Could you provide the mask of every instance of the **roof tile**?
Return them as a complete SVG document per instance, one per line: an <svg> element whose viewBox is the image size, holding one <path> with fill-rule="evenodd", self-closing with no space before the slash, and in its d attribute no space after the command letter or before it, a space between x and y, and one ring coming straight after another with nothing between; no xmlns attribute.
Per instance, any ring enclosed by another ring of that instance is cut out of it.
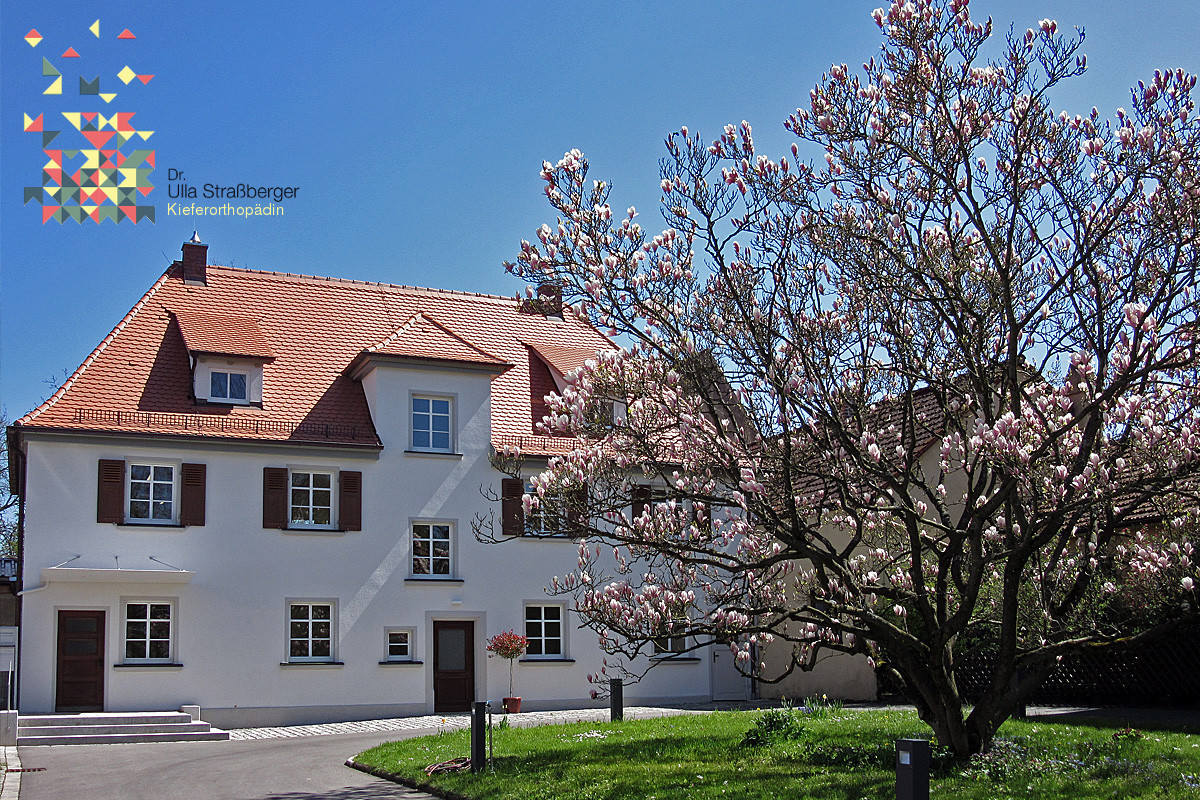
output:
<svg viewBox="0 0 1200 800"><path fill-rule="evenodd" d="M179 264L169 268L54 395L15 424L31 428L143 433L375 446L379 443L361 385L347 376L346 369L357 356L372 348L381 353L512 366L492 379L492 436L494 443L524 442L530 455L562 452L565 441L528 436L533 426L526 341L536 348L564 348L577 355L611 349L613 343L585 322L567 316L563 320L523 312L519 299L217 266L207 267L207 286L185 286ZM275 358L264 365L262 407L197 405L191 395L189 349L266 358L267 351ZM172 315L184 335L172 332Z"/></svg>

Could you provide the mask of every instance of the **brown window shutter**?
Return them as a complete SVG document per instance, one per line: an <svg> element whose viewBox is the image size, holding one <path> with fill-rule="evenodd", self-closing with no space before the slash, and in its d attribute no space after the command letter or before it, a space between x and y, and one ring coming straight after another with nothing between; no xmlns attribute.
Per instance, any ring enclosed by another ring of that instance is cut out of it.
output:
<svg viewBox="0 0 1200 800"><path fill-rule="evenodd" d="M181 470L180 524L187 526L203 526L205 522L206 490L206 464L183 463Z"/></svg>
<svg viewBox="0 0 1200 800"><path fill-rule="evenodd" d="M361 493L362 473L358 471L340 471L339 476L339 529L346 531L361 531Z"/></svg>
<svg viewBox="0 0 1200 800"><path fill-rule="evenodd" d="M97 523L120 523L124 521L125 511L125 462L121 460L100 459L98 466Z"/></svg>
<svg viewBox="0 0 1200 800"><path fill-rule="evenodd" d="M568 535L575 537L580 537L586 534L588 518L587 507L588 494L587 485L570 490L567 494L568 506Z"/></svg>
<svg viewBox="0 0 1200 800"><path fill-rule="evenodd" d="M263 528L269 528L286 529L288 522L288 470L284 468L265 467L263 471Z"/></svg>
<svg viewBox="0 0 1200 800"><path fill-rule="evenodd" d="M521 479L511 478L504 478L502 482L502 534L508 536L516 536L524 534L524 512L522 504L522 497L524 493L524 483Z"/></svg>
<svg viewBox="0 0 1200 800"><path fill-rule="evenodd" d="M652 498L652 490L650 485L644 484L638 484L633 487L632 494L632 516L635 520L643 514L650 506Z"/></svg>

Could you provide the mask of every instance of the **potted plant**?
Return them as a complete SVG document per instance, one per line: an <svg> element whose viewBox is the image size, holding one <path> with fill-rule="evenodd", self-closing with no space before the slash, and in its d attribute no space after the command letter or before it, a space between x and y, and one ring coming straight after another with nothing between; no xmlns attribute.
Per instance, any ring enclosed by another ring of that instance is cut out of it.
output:
<svg viewBox="0 0 1200 800"><path fill-rule="evenodd" d="M528 640L525 636L518 634L513 629L497 634L489 639L486 650L509 661L509 696L503 698L502 705L504 713L516 713L520 711L521 697L514 696L513 679L513 667L514 661L525 653L528 646Z"/></svg>

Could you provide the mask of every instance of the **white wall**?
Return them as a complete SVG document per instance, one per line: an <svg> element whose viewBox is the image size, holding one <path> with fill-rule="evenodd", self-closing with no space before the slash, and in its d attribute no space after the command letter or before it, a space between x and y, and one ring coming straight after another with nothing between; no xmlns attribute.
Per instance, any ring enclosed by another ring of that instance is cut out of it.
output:
<svg viewBox="0 0 1200 800"><path fill-rule="evenodd" d="M477 698L497 701L508 692L508 663L486 657L485 638L506 629L523 630L525 602L558 602L543 593L552 576L566 574L576 565L575 541L520 539L493 546L476 542L470 525L475 515L500 510L480 492L486 486L498 492L501 475L490 467L489 375L387 366L366 375L364 385L385 450L371 454L340 448L302 448L160 438L92 437L27 434L25 588L42 584L41 570L79 556L65 567L115 569L109 582L78 583L55 579L23 598L20 708L25 713L54 711L57 609L106 610L105 710L173 709L184 703L199 703L207 720L220 725L272 724L433 712L432 621L443 619L474 620ZM97 460L200 462L207 465L207 525L181 528L96 523ZM355 532L289 532L262 528L262 468L298 465L363 472L363 530ZM602 667L594 636L567 616L567 663L518 663L515 687L529 709L589 704L587 676ZM175 604L176 668L114 666L122 662L122 606L129 599L171 599ZM335 654L342 666L287 666L286 600L334 600L338 613ZM409 453L409 398L413 390L454 396L459 456ZM456 582L411 580L411 522L422 518L452 523ZM660 668L646 683L626 690L627 699L703 699L710 695L708 663L703 660ZM388 627L414 628L417 665L383 665ZM184 584L134 584L130 570L167 569L149 556L195 574Z"/></svg>

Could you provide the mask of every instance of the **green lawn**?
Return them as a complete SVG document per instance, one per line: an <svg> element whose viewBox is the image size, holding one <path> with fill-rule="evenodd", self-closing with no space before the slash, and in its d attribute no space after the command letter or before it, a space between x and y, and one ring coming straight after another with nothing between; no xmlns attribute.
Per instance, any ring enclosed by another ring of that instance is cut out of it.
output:
<svg viewBox="0 0 1200 800"><path fill-rule="evenodd" d="M891 710L843 711L812 717L799 712L729 712L604 724L588 723L495 730L495 770L478 775L462 773L425 777L424 766L469 754L469 732L459 731L380 745L355 757L359 762L471 798L673 800L709 798L894 798L894 739L902 737L928 737L928 730L912 712ZM937 763L930 793L936 798L1200 798L1200 736L1149 731L1114 737L1117 729L1013 721L1002 727L994 752L963 767ZM752 728L758 732L757 743L743 743ZM775 717L759 723L764 713Z"/></svg>

